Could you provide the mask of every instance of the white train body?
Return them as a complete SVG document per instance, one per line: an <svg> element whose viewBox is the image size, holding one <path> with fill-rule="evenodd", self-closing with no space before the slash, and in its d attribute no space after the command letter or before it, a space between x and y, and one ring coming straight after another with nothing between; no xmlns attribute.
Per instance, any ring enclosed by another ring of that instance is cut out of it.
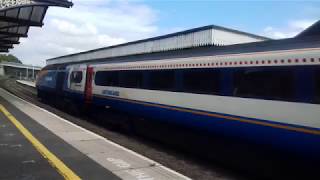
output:
<svg viewBox="0 0 320 180"><path fill-rule="evenodd" d="M312 43L312 45L301 48L268 48L271 50L247 51L237 53L207 54L199 56L181 56L166 58L154 58L130 61L101 61L66 65L62 71L67 74L63 87L64 97L72 99L79 104L86 104L93 107L110 107L125 112L159 121L167 122L195 128L210 133L216 133L250 140L256 143L266 144L302 154L314 158L319 158L320 142L320 44ZM38 87L41 93L44 89L39 81ZM47 73L54 70L43 70Z"/></svg>

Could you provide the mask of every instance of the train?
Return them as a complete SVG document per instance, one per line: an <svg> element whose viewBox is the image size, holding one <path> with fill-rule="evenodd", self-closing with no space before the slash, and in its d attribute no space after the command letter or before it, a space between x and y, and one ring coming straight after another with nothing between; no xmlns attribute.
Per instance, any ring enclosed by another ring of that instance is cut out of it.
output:
<svg viewBox="0 0 320 180"><path fill-rule="evenodd" d="M71 103L88 108L111 108L115 110L159 122L186 127L203 131L209 133L220 134L225 136L244 139L254 143L263 144L299 154L313 159L320 158L320 37L304 37L239 44L217 47L199 47L196 51L189 49L172 52L158 58L146 58L127 61L105 60L48 65L42 69L37 78L36 86L39 98L50 98Z"/></svg>

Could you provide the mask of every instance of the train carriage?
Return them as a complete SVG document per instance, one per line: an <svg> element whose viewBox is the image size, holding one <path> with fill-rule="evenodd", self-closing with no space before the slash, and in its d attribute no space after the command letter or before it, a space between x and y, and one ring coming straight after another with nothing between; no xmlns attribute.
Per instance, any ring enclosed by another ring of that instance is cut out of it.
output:
<svg viewBox="0 0 320 180"><path fill-rule="evenodd" d="M162 122L171 123L202 130L207 132L245 139L257 143L268 145L313 158L320 158L320 54L320 39L317 35L310 37L296 38L281 40L272 40L216 47L200 47L192 49L177 50L161 56L156 53L146 56L137 55L106 60L102 59L90 62L71 63L61 64L64 68L63 97L71 100L79 104L84 104L88 107L110 107L131 114L148 118ZM46 73L37 84L39 94L43 94L43 86L47 86L46 81L50 78L50 73ZM52 66L52 72L57 71L56 67Z"/></svg>

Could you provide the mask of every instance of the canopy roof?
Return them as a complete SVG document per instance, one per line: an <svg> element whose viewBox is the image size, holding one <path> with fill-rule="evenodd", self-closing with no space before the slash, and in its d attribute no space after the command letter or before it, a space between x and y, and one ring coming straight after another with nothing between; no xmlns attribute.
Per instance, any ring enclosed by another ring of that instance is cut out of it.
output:
<svg viewBox="0 0 320 180"><path fill-rule="evenodd" d="M23 68L25 69L29 68L27 69L41 70L41 67L40 66L36 66L23 64L10 62L7 62L3 61L5 62L0 62L0 66L10 67L19 68Z"/></svg>
<svg viewBox="0 0 320 180"><path fill-rule="evenodd" d="M14 44L19 44L20 37L27 37L30 26L40 27L44 26L43 25L43 20L49 6L56 6L70 8L73 4L67 0L2 0L0 3L0 52L8 52L12 48Z"/></svg>
<svg viewBox="0 0 320 180"><path fill-rule="evenodd" d="M126 56L133 55L137 55L171 51L192 48L208 46L226 46L230 45L247 43L252 42L257 42L270 40L269 38L248 33L232 29L214 25L207 26L196 28L174 33L156 37L145 39L112 46L101 48L83 52L63 56L50 59L47 60L47 64L73 63L93 60L110 58Z"/></svg>

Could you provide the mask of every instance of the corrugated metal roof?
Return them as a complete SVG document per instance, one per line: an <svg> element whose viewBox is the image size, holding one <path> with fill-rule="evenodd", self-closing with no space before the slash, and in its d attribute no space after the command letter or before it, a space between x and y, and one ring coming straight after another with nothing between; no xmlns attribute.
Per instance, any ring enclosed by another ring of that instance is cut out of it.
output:
<svg viewBox="0 0 320 180"><path fill-rule="evenodd" d="M270 39L268 38L248 33L235 30L213 25L209 25L211 26L206 26L175 33L157 37L136 41L118 45L88 51L59 57L47 60L47 64L56 64L77 62L86 61L93 59L101 59L114 57L118 57L130 55L145 54L190 48L206 46L224 46L229 45L263 41Z"/></svg>
<svg viewBox="0 0 320 180"><path fill-rule="evenodd" d="M277 40L272 40L242 44L231 45L227 46L206 46L194 48L183 49L174 51L170 51L154 53L135 55L128 56L116 57L105 59L91 59L80 63L88 63L99 64L135 62L150 61L167 60L171 60L185 58L194 58L195 60L199 57L210 56L218 56L239 54L248 53L256 53L268 51L270 52L275 51L280 51L304 49L310 48L311 49L320 48L320 36L316 37L312 37L294 38L283 39ZM51 64L53 65L46 66L45 69L61 69L65 68L67 64Z"/></svg>

